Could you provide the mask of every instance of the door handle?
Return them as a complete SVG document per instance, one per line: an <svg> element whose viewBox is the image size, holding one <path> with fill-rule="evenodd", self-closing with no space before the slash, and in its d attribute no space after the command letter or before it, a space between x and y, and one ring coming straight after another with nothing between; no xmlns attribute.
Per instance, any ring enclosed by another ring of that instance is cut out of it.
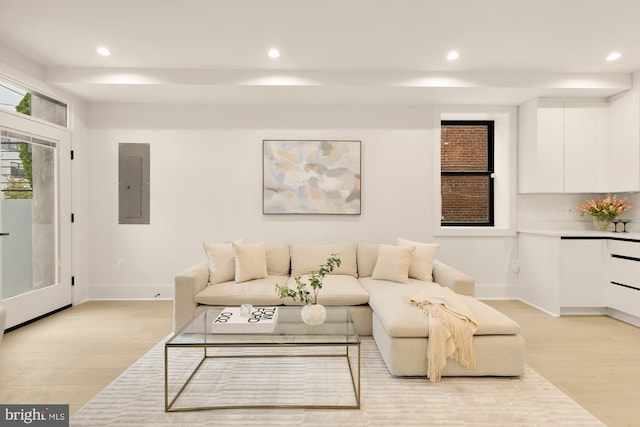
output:
<svg viewBox="0 0 640 427"><path fill-rule="evenodd" d="M7 236L11 234L9 233L1 233L0 231L0 236Z"/></svg>

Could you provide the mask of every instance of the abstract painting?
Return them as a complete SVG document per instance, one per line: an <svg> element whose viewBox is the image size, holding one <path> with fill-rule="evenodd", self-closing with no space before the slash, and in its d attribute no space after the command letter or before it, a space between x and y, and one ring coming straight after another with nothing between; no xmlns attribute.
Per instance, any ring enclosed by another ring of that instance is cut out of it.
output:
<svg viewBox="0 0 640 427"><path fill-rule="evenodd" d="M359 215L361 211L361 141L327 140L263 140L263 214L338 214Z"/></svg>

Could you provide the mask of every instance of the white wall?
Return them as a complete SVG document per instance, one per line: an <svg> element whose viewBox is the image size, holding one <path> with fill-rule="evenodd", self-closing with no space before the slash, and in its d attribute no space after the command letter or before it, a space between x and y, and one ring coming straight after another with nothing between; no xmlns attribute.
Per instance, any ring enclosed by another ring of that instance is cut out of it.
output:
<svg viewBox="0 0 640 427"><path fill-rule="evenodd" d="M345 241L394 242L396 236L432 242L433 158L432 108L419 107L241 106L157 105L92 105L88 127L89 239L88 262L89 298L136 298L169 297L174 274L204 258L201 240L218 242L241 238L247 241L290 242L328 242ZM262 139L353 139L362 141L362 216L342 216L262 215ZM510 270L510 261L517 246L514 237L479 237L475 238L437 238L443 243L440 258L475 277L481 296L506 296L507 286L517 280ZM118 143L151 143L151 225L118 225L117 176Z"/></svg>

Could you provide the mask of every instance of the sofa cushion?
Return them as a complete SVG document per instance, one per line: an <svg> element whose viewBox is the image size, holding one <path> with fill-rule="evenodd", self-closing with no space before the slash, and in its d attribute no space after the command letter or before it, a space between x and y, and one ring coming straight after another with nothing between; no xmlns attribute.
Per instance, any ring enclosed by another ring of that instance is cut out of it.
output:
<svg viewBox="0 0 640 427"><path fill-rule="evenodd" d="M370 243L359 243L357 246L357 259L358 277L370 277L374 270L378 255L378 251L380 244Z"/></svg>
<svg viewBox="0 0 640 427"><path fill-rule="evenodd" d="M209 284L215 284L233 280L235 277L235 262L233 249L231 243L217 243L203 242L203 246L207 257L209 268ZM241 243L241 240L236 241Z"/></svg>
<svg viewBox="0 0 640 427"><path fill-rule="evenodd" d="M249 244L237 242L233 242L232 246L234 254L235 266L235 278L236 284L250 280L266 278L268 276L267 269L267 262L264 242Z"/></svg>
<svg viewBox="0 0 640 427"><path fill-rule="evenodd" d="M440 247L440 243L424 243L416 242L400 238L397 238L397 245L404 246L414 246L415 249L412 255L411 263L409 269L409 277L429 282L433 281L432 277L435 258L436 254Z"/></svg>
<svg viewBox="0 0 640 427"><path fill-rule="evenodd" d="M266 244L266 256L268 275L288 275L290 271L290 244Z"/></svg>
<svg viewBox="0 0 640 427"><path fill-rule="evenodd" d="M376 317L380 322L387 333L393 337L428 337L429 316L418 308L408 302L410 295L415 291L417 286L396 286L385 289L381 289L375 292L370 296L369 303ZM459 295L473 313L478 323L478 329L474 335L508 335L520 333L519 325L503 314L473 297ZM420 286L427 287L441 286L434 283L424 283Z"/></svg>
<svg viewBox="0 0 640 427"><path fill-rule="evenodd" d="M387 280L402 283L408 283L409 279L408 275L412 254L415 250L415 246L395 246L383 244L379 246L378 252L378 256L375 267L372 274L372 279Z"/></svg>
<svg viewBox="0 0 640 427"><path fill-rule="evenodd" d="M369 301L369 293L364 289L356 278L350 275L326 275L323 280L323 286L318 295L318 303L329 306L345 306L365 304ZM297 287L294 277L290 277L286 285L293 290ZM301 305L302 303L298 302L294 302L290 299L286 299L284 305ZM308 275L304 275L300 276L302 283L308 283ZM309 285L306 286L312 291Z"/></svg>
<svg viewBox="0 0 640 427"><path fill-rule="evenodd" d="M400 289L393 292L404 292L408 289L415 290L429 282L422 281L411 278L408 279L408 283L400 283L387 280L373 279L372 277L358 278L360 283L367 291L371 295L377 292L398 288Z"/></svg>
<svg viewBox="0 0 640 427"><path fill-rule="evenodd" d="M268 276L267 278L238 283L234 281L229 281L206 287L202 291L195 295L194 299L196 303L201 304L219 306L238 306L247 303L254 305L279 305L282 303L275 290L275 284L285 284L283 276Z"/></svg>
<svg viewBox="0 0 640 427"><path fill-rule="evenodd" d="M341 261L340 267L336 267L331 274L338 275L350 275L357 278L356 245L352 242L344 243L319 245L311 244L293 244L291 252L291 276L296 276L309 274L319 269L320 265L325 264L328 258L333 254L337 254Z"/></svg>

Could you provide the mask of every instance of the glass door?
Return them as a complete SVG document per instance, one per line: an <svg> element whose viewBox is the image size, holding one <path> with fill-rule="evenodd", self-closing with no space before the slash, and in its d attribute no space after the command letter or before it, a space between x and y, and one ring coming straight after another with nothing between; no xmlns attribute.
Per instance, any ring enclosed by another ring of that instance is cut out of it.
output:
<svg viewBox="0 0 640 427"><path fill-rule="evenodd" d="M69 135L68 131L10 114L0 113L0 296L7 311L7 328L21 324L71 304L70 243L70 215L65 217L64 212L70 211L70 163L62 160L69 152Z"/></svg>

